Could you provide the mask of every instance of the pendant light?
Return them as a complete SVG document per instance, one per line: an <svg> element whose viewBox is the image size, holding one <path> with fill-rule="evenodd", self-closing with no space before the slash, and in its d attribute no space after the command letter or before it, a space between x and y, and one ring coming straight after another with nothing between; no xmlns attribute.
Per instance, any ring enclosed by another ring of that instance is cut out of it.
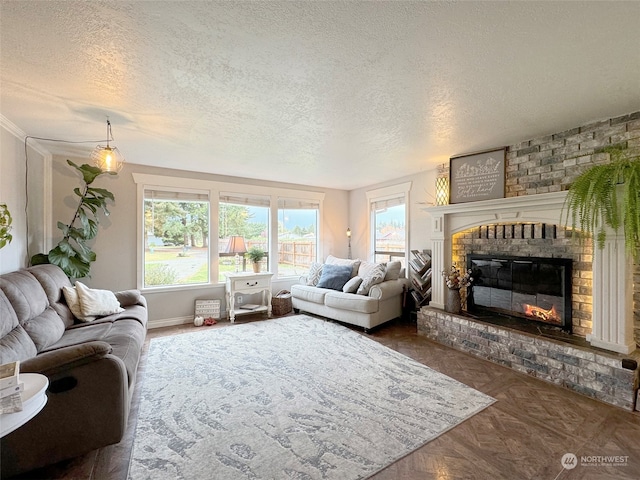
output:
<svg viewBox="0 0 640 480"><path fill-rule="evenodd" d="M119 172L122 168L125 161L123 157L116 147L110 146L109 142L113 139L111 131L111 124L108 118L107 120L107 135L106 146L100 145L96 146L91 154L91 158L97 167L106 172Z"/></svg>

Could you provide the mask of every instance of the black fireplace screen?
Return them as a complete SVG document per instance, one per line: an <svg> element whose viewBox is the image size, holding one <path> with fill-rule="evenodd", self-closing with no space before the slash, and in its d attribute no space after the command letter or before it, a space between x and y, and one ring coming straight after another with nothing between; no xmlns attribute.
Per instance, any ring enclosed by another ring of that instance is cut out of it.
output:
<svg viewBox="0 0 640 480"><path fill-rule="evenodd" d="M559 326L568 331L571 331L571 294L572 260L566 259L531 257L519 257L487 255L467 254L467 267L471 269L474 279L472 293L471 309L477 308L491 310L530 320Z"/></svg>

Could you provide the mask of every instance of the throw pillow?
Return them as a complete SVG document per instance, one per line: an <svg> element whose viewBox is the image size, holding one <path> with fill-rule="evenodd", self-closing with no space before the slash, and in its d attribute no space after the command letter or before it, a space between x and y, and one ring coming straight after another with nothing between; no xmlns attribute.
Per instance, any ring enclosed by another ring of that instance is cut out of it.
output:
<svg viewBox="0 0 640 480"><path fill-rule="evenodd" d="M74 317L79 320L84 322L88 322L93 321L96 317L85 317L82 312L81 306L76 287L62 286L63 294L66 302Z"/></svg>
<svg viewBox="0 0 640 480"><path fill-rule="evenodd" d="M366 275L362 277L363 281L358 289L356 293L363 295L368 295L371 287L384 281L386 271L386 267L382 264L376 264L375 266L370 268L366 269Z"/></svg>
<svg viewBox="0 0 640 480"><path fill-rule="evenodd" d="M357 276L352 278L343 286L343 292L348 293L356 293L363 280L361 277Z"/></svg>
<svg viewBox="0 0 640 480"><path fill-rule="evenodd" d="M319 281L317 287L338 290L342 290L342 289L351 276L352 271L352 267L348 265L337 265L325 264L322 270L322 273Z"/></svg>
<svg viewBox="0 0 640 480"><path fill-rule="evenodd" d="M93 317L104 316L124 311L113 292L108 290L91 289L80 282L76 280L76 290L79 298L83 317Z"/></svg>
<svg viewBox="0 0 640 480"><path fill-rule="evenodd" d="M313 262L310 267L309 273L307 277L307 281L306 285L311 286L317 286L319 280L322 272L323 264L315 262Z"/></svg>
<svg viewBox="0 0 640 480"><path fill-rule="evenodd" d="M361 261L358 259L352 260L354 259L344 259L336 257L329 255L326 260L324 264L339 265L348 265L352 267L352 272L351 277L355 277L358 273L359 268Z"/></svg>
<svg viewBox="0 0 640 480"><path fill-rule="evenodd" d="M393 280L398 280L402 266L401 261L391 261L386 263L386 272L385 276L384 281Z"/></svg>

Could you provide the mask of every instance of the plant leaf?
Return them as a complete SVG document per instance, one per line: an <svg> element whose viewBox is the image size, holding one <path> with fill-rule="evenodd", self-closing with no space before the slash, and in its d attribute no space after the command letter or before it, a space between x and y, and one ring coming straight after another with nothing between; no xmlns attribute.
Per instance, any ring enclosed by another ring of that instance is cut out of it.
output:
<svg viewBox="0 0 640 480"><path fill-rule="evenodd" d="M49 264L50 262L47 254L39 253L34 255L31 258L31 265L33 266L43 264Z"/></svg>
<svg viewBox="0 0 640 480"><path fill-rule="evenodd" d="M79 166L67 159L67 163L75 168L82 174L84 182L89 186L97 177L103 173L103 172L100 168L86 164Z"/></svg>

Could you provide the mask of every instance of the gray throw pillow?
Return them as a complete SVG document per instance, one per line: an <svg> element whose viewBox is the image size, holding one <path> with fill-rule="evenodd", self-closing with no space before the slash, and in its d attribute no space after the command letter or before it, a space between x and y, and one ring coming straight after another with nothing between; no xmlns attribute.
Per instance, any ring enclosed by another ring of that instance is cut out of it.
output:
<svg viewBox="0 0 640 480"><path fill-rule="evenodd" d="M352 267L348 265L335 265L325 264L322 269L322 273L316 287L337 290L342 290L343 286L349 281L352 271Z"/></svg>

